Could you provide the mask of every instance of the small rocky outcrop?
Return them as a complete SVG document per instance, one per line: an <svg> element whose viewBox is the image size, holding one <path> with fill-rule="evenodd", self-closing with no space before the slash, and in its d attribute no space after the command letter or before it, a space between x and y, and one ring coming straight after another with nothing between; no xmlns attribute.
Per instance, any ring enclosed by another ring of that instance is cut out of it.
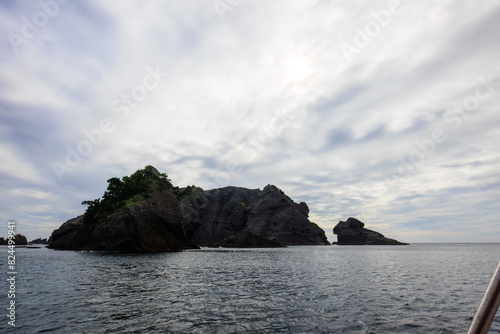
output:
<svg viewBox="0 0 500 334"><path fill-rule="evenodd" d="M15 234L14 237L14 245L18 246L19 245L27 245L27 239L24 235L20 234ZM0 245L8 245L8 242L9 240L10 239L1 237L0 240Z"/></svg>
<svg viewBox="0 0 500 334"><path fill-rule="evenodd" d="M337 244L342 245L408 245L407 243L403 243L393 239L387 238L382 234L378 232L364 228L365 224L357 219L350 217L345 221L341 221L333 228L333 233L337 235Z"/></svg>
<svg viewBox="0 0 500 334"><path fill-rule="evenodd" d="M308 220L309 209L306 203L295 203L279 189L272 185L268 185L262 190L237 187L228 187L204 191L200 188L181 200L181 205L186 225L187 236L190 242L202 246L247 247L271 247L291 245L329 245L324 230Z"/></svg>

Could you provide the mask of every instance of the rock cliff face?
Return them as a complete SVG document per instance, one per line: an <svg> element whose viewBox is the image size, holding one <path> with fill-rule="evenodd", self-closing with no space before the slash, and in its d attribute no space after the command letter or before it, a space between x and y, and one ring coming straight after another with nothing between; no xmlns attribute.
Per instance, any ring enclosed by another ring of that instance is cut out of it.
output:
<svg viewBox="0 0 500 334"><path fill-rule="evenodd" d="M393 239L387 238L380 233L364 228L364 223L355 218L350 217L345 221L341 221L333 228L333 233L337 235L338 240L337 244L342 245L408 245L406 244Z"/></svg>
<svg viewBox="0 0 500 334"><path fill-rule="evenodd" d="M329 244L323 229L308 220L309 209L305 203L296 204L275 186L269 185L262 190L233 187L228 187L206 191L200 189L187 198L182 199L181 204L186 225L187 236L190 242L202 246L253 247L273 247L283 245L325 245Z"/></svg>
<svg viewBox="0 0 500 334"><path fill-rule="evenodd" d="M49 245L48 248L63 249L77 249L71 244L75 237L76 232L81 228L83 215L81 215L74 218L70 219L61 225L58 229L54 230L48 241Z"/></svg>
<svg viewBox="0 0 500 334"><path fill-rule="evenodd" d="M49 242L49 248L72 250L99 250L129 252L149 252L174 251L193 247L187 240L179 204L174 194L169 190L155 191L152 196L147 199L137 202L125 207L119 212L111 216L103 222L84 221L82 215L66 222L58 229L53 232Z"/></svg>

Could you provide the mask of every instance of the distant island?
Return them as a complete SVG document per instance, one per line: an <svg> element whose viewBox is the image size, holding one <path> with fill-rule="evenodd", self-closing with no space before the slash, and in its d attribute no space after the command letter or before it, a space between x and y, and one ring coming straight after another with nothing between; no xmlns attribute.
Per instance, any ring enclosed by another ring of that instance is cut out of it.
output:
<svg viewBox="0 0 500 334"><path fill-rule="evenodd" d="M381 233L368 229L364 228L364 223L355 218L351 217L345 221L341 221L334 227L333 231L337 236L338 241L337 242L338 245L408 245L407 243L403 243L393 239L387 238Z"/></svg>
<svg viewBox="0 0 500 334"><path fill-rule="evenodd" d="M46 238L42 239L43 238L39 238L35 239L29 242L32 244L48 244L48 240Z"/></svg>
<svg viewBox="0 0 500 334"><path fill-rule="evenodd" d="M115 177L108 180L108 186L102 198L82 202L88 207L83 215L70 219L53 232L49 240L49 248L61 250L98 250L128 252L149 252L172 251L196 248L200 246L217 247L284 247L290 245L329 245L324 230L308 220L309 209L306 203L296 203L274 185L267 185L263 190L234 187L206 190L193 186L182 188L174 187L166 174L160 172L152 166L146 167L120 179Z"/></svg>

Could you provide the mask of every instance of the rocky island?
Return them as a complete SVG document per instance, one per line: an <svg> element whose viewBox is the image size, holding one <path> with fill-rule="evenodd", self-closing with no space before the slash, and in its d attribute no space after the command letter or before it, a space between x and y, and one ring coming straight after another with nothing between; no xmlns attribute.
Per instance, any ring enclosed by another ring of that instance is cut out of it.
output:
<svg viewBox="0 0 500 334"><path fill-rule="evenodd" d="M345 221L341 221L333 228L333 233L337 235L337 244L340 245L408 245L407 243L403 243L393 239L387 238L381 233L368 229L364 228L364 223L355 218L351 217Z"/></svg>
<svg viewBox="0 0 500 334"><path fill-rule="evenodd" d="M329 245L324 230L308 220L309 209L306 203L296 203L275 186L269 185L262 190L234 187L206 190L193 186L182 188L173 186L165 173L161 173L154 167L149 166L121 179L115 177L108 180L108 187L102 198L83 202L87 207L86 212L82 215L69 220L53 232L49 240L49 248L64 250L97 250L131 252L149 252L172 251L193 248L200 246L223 247L283 247L289 245Z"/></svg>

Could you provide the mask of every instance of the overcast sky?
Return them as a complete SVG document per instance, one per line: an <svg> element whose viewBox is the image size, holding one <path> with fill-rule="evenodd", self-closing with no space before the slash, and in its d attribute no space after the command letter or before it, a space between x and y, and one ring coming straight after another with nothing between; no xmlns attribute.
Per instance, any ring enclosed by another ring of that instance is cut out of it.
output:
<svg viewBox="0 0 500 334"><path fill-rule="evenodd" d="M0 236L7 236L7 220L17 220L17 231L31 239L48 236L65 221L84 212L82 201L101 197L110 177L127 175L150 164L167 173L176 186L197 185L207 190L230 185L254 188L275 184L297 202L304 201L310 206L310 219L324 228L330 241L337 241L331 230L338 221L353 216L365 222L368 227L405 242L500 242L500 1L491 1L253 1L249 0L183 1L21 1L0 1L0 218L4 223Z"/></svg>

